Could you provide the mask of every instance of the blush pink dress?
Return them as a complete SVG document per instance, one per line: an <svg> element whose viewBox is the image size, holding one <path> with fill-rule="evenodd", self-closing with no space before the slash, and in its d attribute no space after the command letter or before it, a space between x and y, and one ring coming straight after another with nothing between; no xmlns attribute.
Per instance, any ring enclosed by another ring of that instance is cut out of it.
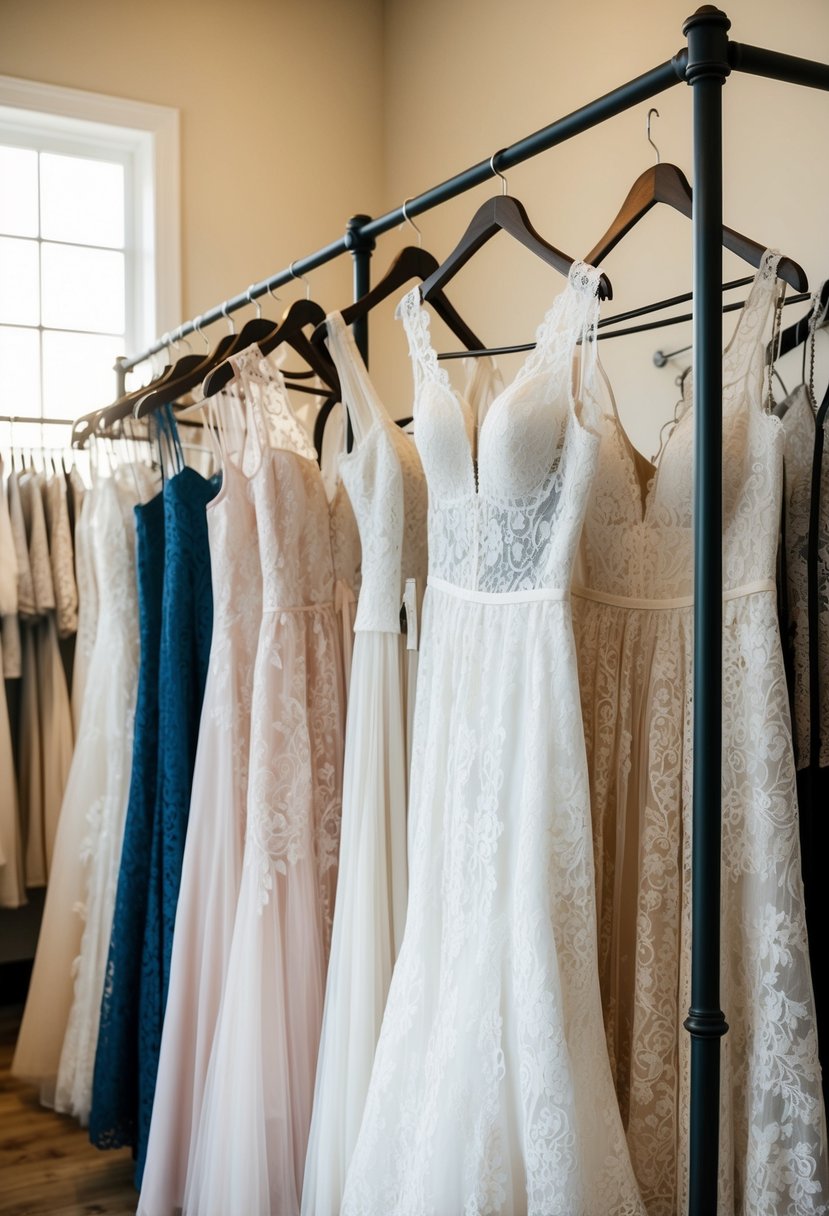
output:
<svg viewBox="0 0 829 1216"><path fill-rule="evenodd" d="M332 514L314 449L291 409L281 375L254 350L233 358L236 374L251 412L259 461L251 476L263 580L263 613L254 667L245 849L233 937L197 1131L191 1147L183 1211L201 1216L297 1216L310 1119L333 911L339 842L345 702L341 628L335 606L335 567L331 535Z"/></svg>

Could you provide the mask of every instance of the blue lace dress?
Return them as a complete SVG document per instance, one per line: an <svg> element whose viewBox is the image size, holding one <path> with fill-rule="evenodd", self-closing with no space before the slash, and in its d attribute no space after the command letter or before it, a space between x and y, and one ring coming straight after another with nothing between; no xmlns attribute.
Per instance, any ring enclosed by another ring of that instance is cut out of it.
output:
<svg viewBox="0 0 829 1216"><path fill-rule="evenodd" d="M142 676L147 697L139 696L139 715L146 707L147 721L138 716L130 801L96 1058L90 1137L100 1148L132 1144L137 1159L136 1186L140 1186L151 1118L194 763L212 628L212 594L205 504L219 491L220 478L206 479L192 468L183 467L165 483L163 495L138 511L154 510L153 521L162 537L161 545L148 546L144 570L141 519L139 515L139 578L152 583L153 611L152 634L145 640L142 596Z"/></svg>
<svg viewBox="0 0 829 1216"><path fill-rule="evenodd" d="M206 479L187 466L168 481L164 488L165 564L159 679L159 734L156 803L150 854L149 881L142 951L139 1002L137 1143L136 1183L139 1187L147 1148L170 969L172 945L201 712L212 636L212 589L206 505L220 489L220 477Z"/></svg>

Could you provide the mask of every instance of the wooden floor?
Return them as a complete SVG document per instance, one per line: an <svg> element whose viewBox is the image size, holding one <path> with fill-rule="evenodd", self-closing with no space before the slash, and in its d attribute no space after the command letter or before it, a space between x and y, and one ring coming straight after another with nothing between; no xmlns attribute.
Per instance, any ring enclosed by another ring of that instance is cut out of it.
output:
<svg viewBox="0 0 829 1216"><path fill-rule="evenodd" d="M0 1009L0 1216L134 1216L138 1196L132 1185L133 1164L129 1150L101 1152L91 1145L86 1132L73 1120L41 1107L32 1088L19 1083L9 1072L21 1009Z"/></svg>

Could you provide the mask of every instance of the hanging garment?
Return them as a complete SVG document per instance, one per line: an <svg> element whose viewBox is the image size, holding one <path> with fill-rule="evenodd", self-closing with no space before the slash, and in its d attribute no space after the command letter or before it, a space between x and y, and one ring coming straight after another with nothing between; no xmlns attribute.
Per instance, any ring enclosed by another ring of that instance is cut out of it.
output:
<svg viewBox="0 0 829 1216"><path fill-rule="evenodd" d="M574 591L575 625L591 789L599 917L600 969L609 1047L633 1162L649 1216L670 1216L687 1209L690 1038L682 1027L690 1002L693 583L693 410L686 380L686 408L644 485L614 408L604 422L598 470L583 532L582 567ZM777 256L766 252L723 362L723 828L721 1001L730 1030L722 1041L718 1212L725 1216L808 1216L828 1210L826 1136L805 931L790 721L773 582L782 484L782 428L763 408L764 328L775 296Z"/></svg>
<svg viewBox="0 0 829 1216"><path fill-rule="evenodd" d="M139 1094L139 996L143 940L149 884L150 855L157 782L159 678L164 562L164 499L161 491L148 502L135 507L140 654L128 801L96 1051L89 1128L91 1142L101 1149L118 1148L136 1143Z"/></svg>
<svg viewBox="0 0 829 1216"><path fill-rule="evenodd" d="M595 949L594 891L587 782L568 594L572 562L595 465L597 441L571 389L571 368L580 338L588 349L598 315L598 272L578 262L537 332L537 344L512 383L492 402L480 432L469 404L453 389L430 344L428 316L416 287L400 304L415 370L415 435L429 485L429 582L424 600L409 809L409 899L404 938L393 975L362 1122L345 1187L342 1216L441 1216L487 1212L513 1216L617 1216L642 1213L615 1098L604 1036Z"/></svg>
<svg viewBox="0 0 829 1216"><path fill-rule="evenodd" d="M102 722L82 715L82 734L76 750L90 771L105 766L97 797L85 807L86 832L79 851L83 864L83 930L78 957L73 964L74 994L61 1054L56 1084L55 1109L75 1115L85 1126L90 1112L94 1062L129 790L139 658L138 612L133 511L137 494L148 497L155 490L150 472L138 467L120 471L101 485L96 496L96 534L107 539L106 565L98 557L102 633L97 666L90 666L91 678L104 679L100 653L107 654L106 680L110 687L106 705L109 721L106 754L102 757Z"/></svg>
<svg viewBox="0 0 829 1216"><path fill-rule="evenodd" d="M246 836L243 869L224 992L213 1043L200 1119L189 1161L184 1209L191 1216L271 1216L297 1216L311 1109L334 899L339 833L344 712L341 629L335 612L330 510L314 449L292 412L281 374L252 350L231 358L253 417L251 431L259 446L259 466L252 475L263 582L263 613L254 669Z"/></svg>
<svg viewBox="0 0 829 1216"><path fill-rule="evenodd" d="M416 677L417 587L410 587L408 610L411 649L401 629L401 612L408 578L423 586L426 573L426 483L416 446L390 418L377 397L351 334L338 312L328 317L328 343L338 371L356 442L352 452L339 455L342 478L357 516L363 550L362 584L358 606L345 744L342 827L337 896L311 1127L302 1194L302 1213L331 1216L339 1213L346 1173L359 1128L390 977L403 932L407 894L406 811L408 782L407 719L410 686Z"/></svg>
<svg viewBox="0 0 829 1216"><path fill-rule="evenodd" d="M45 482L41 473L29 472L20 478L21 499L28 540L35 609L34 617L23 633L23 682L21 698L20 801L25 830L25 870L27 887L45 886L50 870L59 814L72 760L74 737L66 678L59 650L56 617L56 593L53 578L44 501Z"/></svg>
<svg viewBox="0 0 829 1216"><path fill-rule="evenodd" d="M23 513L17 472L12 465L7 478L6 485L9 519L14 547L17 572L17 614L2 617L3 671L5 678L20 678L22 674L22 620L36 614L36 609Z"/></svg>
<svg viewBox="0 0 829 1216"><path fill-rule="evenodd" d="M69 515L66 480L63 474L54 473L47 479L43 488L52 575L56 607L56 624L59 637L64 638L76 634L78 623L78 595L74 565L74 554Z"/></svg>
<svg viewBox="0 0 829 1216"><path fill-rule="evenodd" d="M829 457L820 449L818 477L812 481L816 447L816 420L812 400L804 384L789 397L782 418L785 441L784 464L784 591L787 604L787 620L784 624L784 645L788 646L791 676L790 689L793 711L801 851L810 957L818 1023L818 1042L822 1067L824 1102L829 1092L829 974L825 938L829 906L824 868L829 849L829 598ZM819 495L819 504L814 504L817 532L815 581L817 636L810 636L809 614L810 580L808 553L814 494ZM812 693L810 667L817 671L817 689ZM813 756L811 745L814 724L819 744Z"/></svg>
<svg viewBox="0 0 829 1216"><path fill-rule="evenodd" d="M90 1025L79 1026L74 1053L85 1068L91 1066L100 989L95 1000L87 964L73 977L75 962L81 952L82 939L93 932L84 925L95 925L100 902L108 897L99 859L116 846L110 831L110 819L126 796L131 740L131 706L134 695L135 585L131 530L125 527L125 513L136 499L132 475L122 468L112 477L98 479L92 528L97 581L101 589L100 622L89 670L88 694L58 823L54 854L30 986L12 1065L12 1074L40 1085L42 1102L51 1106L55 1101L55 1088L73 1000L86 1007ZM100 944L103 959L107 945Z"/></svg>
<svg viewBox="0 0 829 1216"><path fill-rule="evenodd" d="M71 701L73 721L76 736L79 729L89 664L94 647L98 616L98 591L96 582L90 521L94 512L94 501L95 491L94 486L84 494L77 508L74 543L76 579L79 599L76 638L72 674Z"/></svg>
<svg viewBox="0 0 829 1216"><path fill-rule="evenodd" d="M215 413L223 479L221 491L206 505L214 606L212 643L202 711L174 935L170 975L148 1147L138 1211L143 1216L167 1216L181 1210L191 1136L197 1128L214 1029L223 990L241 876L245 826L253 667L262 615L261 573L253 496L243 460L244 430L238 426L239 402L229 393L220 395Z"/></svg>
<svg viewBox="0 0 829 1216"><path fill-rule="evenodd" d="M14 631L8 622L17 625L18 599L18 565L13 531L8 506L2 460L0 458L0 615L3 625L0 635L0 771L3 775L0 785L0 907L15 908L26 902L25 894L16 777L5 682L14 670ZM13 649L7 662L6 641ZM16 658L19 664L19 648Z"/></svg>
<svg viewBox="0 0 829 1216"><path fill-rule="evenodd" d="M212 628L212 589L206 505L219 492L221 477L206 478L185 464L171 417L172 437L178 451L179 471L165 483L163 492L165 541L161 636L159 662L158 754L146 914L142 946L138 1012L138 1098L136 1140L136 1186L140 1188L150 1126L170 968L173 936L202 703L207 674Z"/></svg>

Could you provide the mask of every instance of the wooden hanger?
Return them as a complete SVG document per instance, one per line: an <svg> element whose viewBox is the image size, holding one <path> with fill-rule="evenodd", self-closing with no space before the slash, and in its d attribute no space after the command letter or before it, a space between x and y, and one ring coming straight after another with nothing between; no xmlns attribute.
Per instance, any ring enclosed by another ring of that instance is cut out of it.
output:
<svg viewBox="0 0 829 1216"><path fill-rule="evenodd" d="M414 278L423 282L438 270L439 264L434 255L419 246L408 245L402 249L381 279L365 295L342 311L342 319L346 325L350 325L367 314L390 296L395 294ZM430 298L431 305L450 330L467 349L480 349L482 344L441 290L437 289ZM311 340L318 344L328 334L324 323L315 330Z"/></svg>
<svg viewBox="0 0 829 1216"><path fill-rule="evenodd" d="M503 193L488 200L479 207L463 236L446 260L430 275L421 288L422 299L426 301L447 284L481 247L500 231L505 231L550 266L567 276L574 260L550 244L535 230L523 205L519 200L508 194L506 178L495 167L495 153L490 161L493 172L503 179ZM612 299L612 289L607 276L601 275L599 293L602 299Z"/></svg>
<svg viewBox="0 0 829 1216"><path fill-rule="evenodd" d="M267 356L280 345L287 344L301 356L312 370L330 390L339 392L339 383L333 363L326 351L314 346L303 330L309 325L318 326L325 318L325 312L316 301L306 298L295 301L285 312L281 323L260 339L258 344L263 356ZM232 364L226 360L214 369L205 380L203 388L205 397L213 396L228 384L233 377L234 371ZM296 385L297 389L319 395L319 390Z"/></svg>
<svg viewBox="0 0 829 1216"><path fill-rule="evenodd" d="M599 265L607 255L656 203L665 203L688 218L692 216L692 191L689 182L679 167L669 163L658 163L647 169L636 179L618 213L607 231L584 260L594 266ZM722 245L756 268L759 266L767 247L725 226L722 231ZM779 260L777 275L799 291L807 290L808 282L804 270L791 259L784 257Z"/></svg>

